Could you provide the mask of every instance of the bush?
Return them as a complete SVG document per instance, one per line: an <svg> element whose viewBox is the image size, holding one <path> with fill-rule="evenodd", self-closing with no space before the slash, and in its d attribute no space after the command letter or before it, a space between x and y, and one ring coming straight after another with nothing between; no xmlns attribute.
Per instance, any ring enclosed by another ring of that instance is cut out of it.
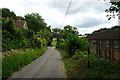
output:
<svg viewBox="0 0 120 80"><path fill-rule="evenodd" d="M79 50L78 50L74 53L76 54L71 57L68 57L67 53L68 55L69 53L63 50L58 50L61 52L63 59L65 63L65 66L67 71L67 75L68 79L73 79L73 80L77 78L81 79L83 78L87 79L85 78L92 79L96 79L100 78L100 80L109 79L119 79L120 77L120 64L115 64L105 60L98 57L94 54L91 54L90 57L91 66L89 69L87 65L88 58L88 54L87 56L86 52L82 52Z"/></svg>
<svg viewBox="0 0 120 80"><path fill-rule="evenodd" d="M79 49L80 50L82 51L87 50L88 46L88 42L85 38L77 36L78 35L72 35L72 34L69 36L70 37L64 40L59 40L59 48L64 49L66 49L66 52L67 50L70 55L74 55L75 51Z"/></svg>
<svg viewBox="0 0 120 80"><path fill-rule="evenodd" d="M43 38L41 41L36 38L35 36L35 32L31 31L33 30L19 29L15 28L12 22L12 20L9 20L3 19L2 34L2 47L3 51L5 51L13 49L19 49L23 48L21 49L32 48L39 48L44 45L45 47L46 43L46 40Z"/></svg>
<svg viewBox="0 0 120 80"><path fill-rule="evenodd" d="M67 50L69 45L68 42L68 40L61 40L63 39L59 40L59 42L58 47L62 49Z"/></svg>

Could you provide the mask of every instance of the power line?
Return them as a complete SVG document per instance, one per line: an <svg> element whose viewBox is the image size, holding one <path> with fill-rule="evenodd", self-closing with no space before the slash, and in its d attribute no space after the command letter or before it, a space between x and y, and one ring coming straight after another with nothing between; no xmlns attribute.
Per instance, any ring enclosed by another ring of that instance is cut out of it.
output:
<svg viewBox="0 0 120 80"><path fill-rule="evenodd" d="M72 0L70 0L69 5L66 12L64 20L61 27L63 27L67 16L72 2Z"/></svg>

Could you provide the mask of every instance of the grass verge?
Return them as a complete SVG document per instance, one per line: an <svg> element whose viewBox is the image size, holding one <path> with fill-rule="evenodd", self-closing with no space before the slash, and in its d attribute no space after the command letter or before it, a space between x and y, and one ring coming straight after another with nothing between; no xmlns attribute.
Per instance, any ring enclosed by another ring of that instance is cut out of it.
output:
<svg viewBox="0 0 120 80"><path fill-rule="evenodd" d="M83 52L77 51L76 54L71 57L69 57L67 58L68 53L67 52L63 50L59 50L62 54L62 56L64 60L65 65L67 73L67 78L71 80L72 79L74 80L76 78L82 78L80 79L84 78L88 78L90 79L97 78L101 78L99 79L104 78L114 79L115 77L115 79L118 78L119 80L120 76L120 64L114 64L101 58L99 58L95 55L93 54L92 53L90 57L91 59L91 66L89 69L87 66L87 55L85 55L85 52Z"/></svg>
<svg viewBox="0 0 120 80"><path fill-rule="evenodd" d="M48 48L42 47L44 48L36 49L29 49L25 51L23 50L17 50L10 52L10 54L6 56L2 56L2 78L7 78L12 75L12 73L19 70L24 66L30 63L37 58L43 54L47 49Z"/></svg>

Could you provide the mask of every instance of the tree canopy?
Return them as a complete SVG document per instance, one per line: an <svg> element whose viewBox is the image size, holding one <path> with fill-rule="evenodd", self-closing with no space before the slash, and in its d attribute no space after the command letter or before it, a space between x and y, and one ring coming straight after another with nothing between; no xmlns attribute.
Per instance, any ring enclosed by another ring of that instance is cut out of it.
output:
<svg viewBox="0 0 120 80"><path fill-rule="evenodd" d="M45 23L43 18L37 13L33 13L25 15L25 19L27 22L28 27L31 31L32 30L36 32L39 32L40 30L45 28L47 24Z"/></svg>
<svg viewBox="0 0 120 80"><path fill-rule="evenodd" d="M66 25L63 30L63 38L67 38L70 37L68 36L72 34L75 35L79 35L79 33L76 27L70 26L71 25Z"/></svg>
<svg viewBox="0 0 120 80"><path fill-rule="evenodd" d="M120 30L120 26L114 26L110 28L102 28L98 30L95 30L93 33L105 32L112 31L119 31Z"/></svg>
<svg viewBox="0 0 120 80"><path fill-rule="evenodd" d="M109 21L111 18L115 18L116 16L116 14L114 13L118 13L120 9L119 10L120 6L120 1L119 0L115 1L117 0L110 0L111 2L110 1L111 5L107 10L106 8L105 12L109 14L107 16ZM111 15L111 13L112 13L112 14ZM117 14L117 15L118 15L119 14Z"/></svg>
<svg viewBox="0 0 120 80"><path fill-rule="evenodd" d="M15 19L16 18L16 14L12 11L10 11L10 10L6 8L3 8L1 9L3 14L2 15L3 18L8 18L6 17L13 18Z"/></svg>
<svg viewBox="0 0 120 80"><path fill-rule="evenodd" d="M47 26L47 24L45 23L43 18L37 13L27 14L25 17L25 19L23 17L19 16L21 20L26 20L27 21L28 29L23 29L25 28L19 29L18 29L14 26L13 21L17 19L17 17L15 13L6 8L2 8L1 11L2 9L3 14L2 16L4 17L0 18L1 21L2 19L2 36L3 34L2 39L2 50L4 51L14 49L18 49L22 48L20 49L33 48L40 48L41 46L45 46L52 43L50 42L52 41L51 38L52 34L51 36L51 26ZM39 36L41 37L38 37Z"/></svg>

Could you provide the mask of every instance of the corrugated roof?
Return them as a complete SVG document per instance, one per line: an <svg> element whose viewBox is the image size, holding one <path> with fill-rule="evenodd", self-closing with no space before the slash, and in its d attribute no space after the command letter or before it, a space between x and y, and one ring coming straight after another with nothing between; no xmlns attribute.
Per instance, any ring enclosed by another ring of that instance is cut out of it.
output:
<svg viewBox="0 0 120 80"><path fill-rule="evenodd" d="M92 40L100 40L100 39L104 40L113 39L118 39L116 40L120 39L120 30L115 30L111 31L103 32L92 33L94 34L89 34L87 37L87 39Z"/></svg>

